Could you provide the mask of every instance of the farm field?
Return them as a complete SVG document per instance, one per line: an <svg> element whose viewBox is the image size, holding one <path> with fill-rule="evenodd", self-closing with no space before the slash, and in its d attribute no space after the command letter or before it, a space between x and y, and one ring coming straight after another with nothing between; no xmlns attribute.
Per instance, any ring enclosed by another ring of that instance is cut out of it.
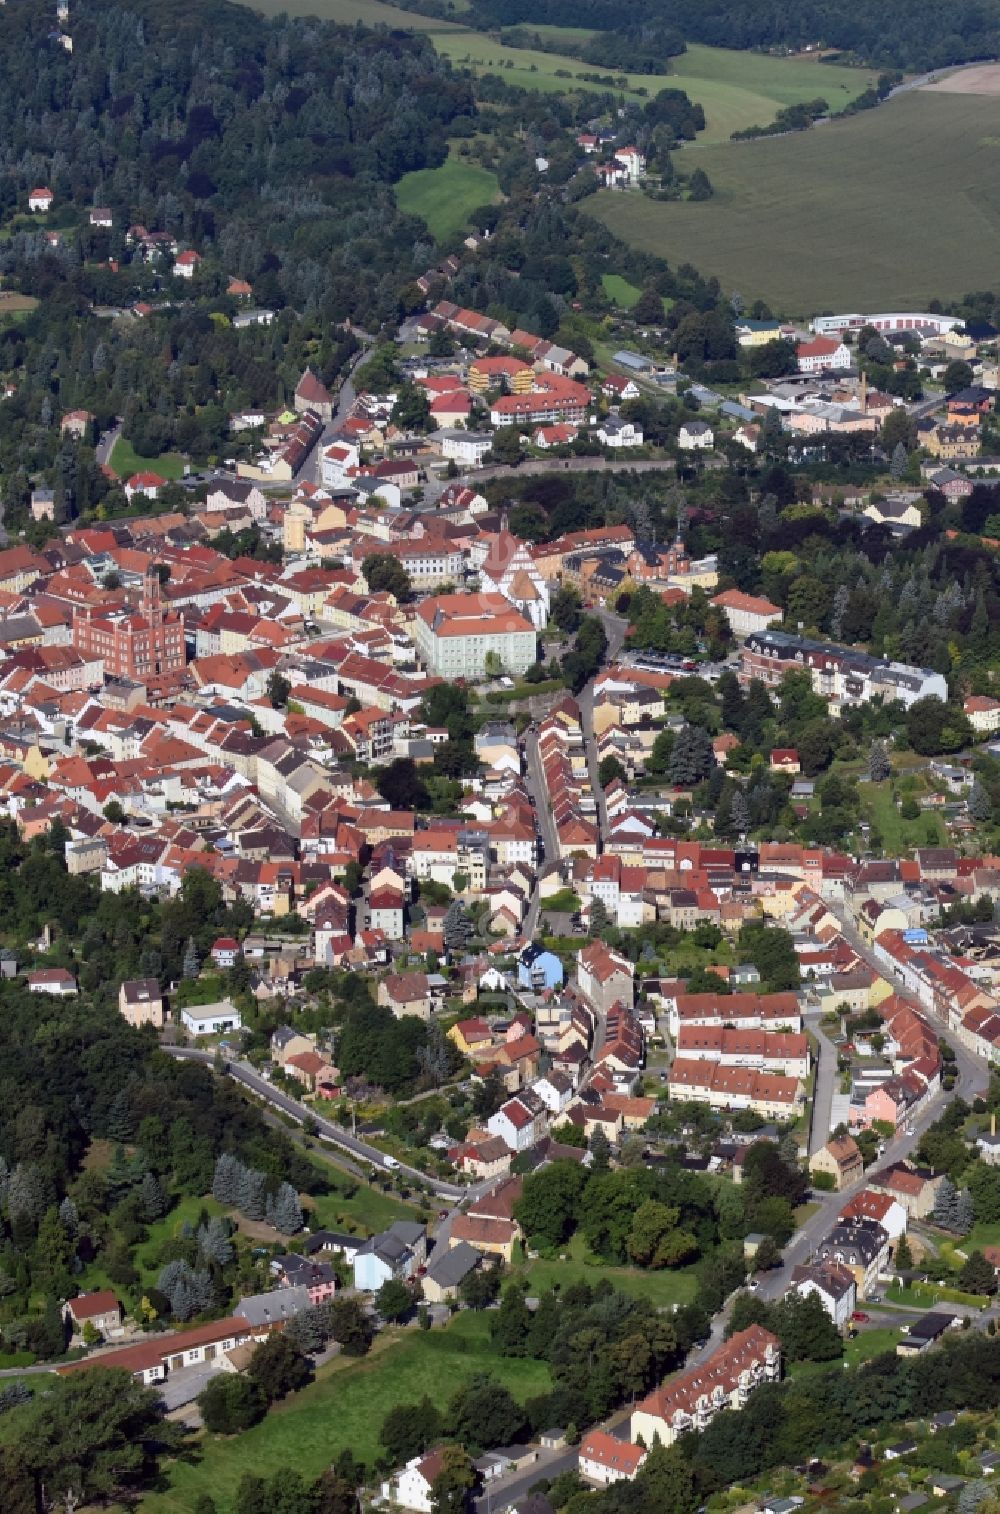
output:
<svg viewBox="0 0 1000 1514"><path fill-rule="evenodd" d="M548 1390L550 1383L547 1365L535 1360L503 1358L493 1352L488 1336L489 1316L463 1311L445 1329L392 1331L379 1338L370 1356L361 1360L338 1357L320 1370L313 1384L284 1401L253 1429L233 1439L206 1437L199 1443L199 1460L177 1461L165 1469L166 1489L145 1497L141 1507L149 1514L190 1514L199 1493L210 1492L222 1514L229 1514L240 1481L246 1473L265 1477L284 1467L295 1467L307 1480L317 1477L345 1448L370 1465L379 1453L379 1432L385 1415L395 1404L419 1400L429 1389L442 1402L477 1372L488 1371L522 1400Z"/></svg>
<svg viewBox="0 0 1000 1514"><path fill-rule="evenodd" d="M499 184L494 174L480 166L453 155L442 166L432 169L423 169L405 175L395 187L397 204L403 212L422 217L437 240L442 241L453 232L466 226L469 213L478 207L493 202L499 195Z"/></svg>
<svg viewBox="0 0 1000 1514"><path fill-rule="evenodd" d="M453 23L402 10L381 0L252 0L249 7L267 16L275 16L283 13L293 16L314 16L324 20L346 25L362 24L373 27L382 25L395 29L405 29L422 32L450 29ZM465 5L456 5L456 9L463 9Z"/></svg>
<svg viewBox="0 0 1000 1514"><path fill-rule="evenodd" d="M626 73L628 97L642 99L635 91L645 90L650 98L663 88L681 88L705 108L707 127L699 142L726 142L733 131L770 122L782 106L823 96L835 110L843 107L875 81L872 71L692 45L685 54L673 60L670 75ZM484 33L449 28L434 36L434 46L454 61L480 72L497 71L509 84L551 92L578 89L601 91L603 87L580 79L585 72L622 76L618 70L603 69L557 53L505 47ZM559 28L536 28L548 37L559 37ZM567 40L578 40L583 29L567 29Z"/></svg>
<svg viewBox="0 0 1000 1514"><path fill-rule="evenodd" d="M624 240L676 263L688 261L750 300L761 297L783 316L801 316L832 309L924 308L931 298L947 299L990 285L996 273L992 251L1000 225L1000 99L979 95L916 91L869 112L799 134L735 144L690 146L679 155L684 170L703 167L715 188L714 198L704 202L655 203L638 194L604 192L584 205Z"/></svg>

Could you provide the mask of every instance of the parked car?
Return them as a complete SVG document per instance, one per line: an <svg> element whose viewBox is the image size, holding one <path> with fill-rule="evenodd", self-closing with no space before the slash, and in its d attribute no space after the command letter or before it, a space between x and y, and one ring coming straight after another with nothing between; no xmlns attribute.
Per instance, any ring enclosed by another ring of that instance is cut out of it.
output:
<svg viewBox="0 0 1000 1514"><path fill-rule="evenodd" d="M870 1315L862 1311L854 1311L851 1317L852 1321L859 1323L866 1323L870 1322Z"/></svg>

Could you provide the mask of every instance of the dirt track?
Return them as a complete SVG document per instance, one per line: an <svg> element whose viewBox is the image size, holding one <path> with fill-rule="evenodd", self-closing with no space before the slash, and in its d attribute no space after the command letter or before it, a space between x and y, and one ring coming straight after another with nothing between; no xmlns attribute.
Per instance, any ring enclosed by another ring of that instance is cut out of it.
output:
<svg viewBox="0 0 1000 1514"><path fill-rule="evenodd" d="M922 87L927 91L969 95L1000 96L1000 63L984 63L958 70Z"/></svg>

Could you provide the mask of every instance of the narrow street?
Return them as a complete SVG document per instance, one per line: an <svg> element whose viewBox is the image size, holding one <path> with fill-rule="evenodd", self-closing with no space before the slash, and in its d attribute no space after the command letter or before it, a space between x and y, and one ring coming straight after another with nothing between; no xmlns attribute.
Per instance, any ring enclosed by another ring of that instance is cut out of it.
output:
<svg viewBox="0 0 1000 1514"><path fill-rule="evenodd" d="M813 1094L813 1112L809 1148L810 1157L823 1147L829 1138L832 1127L832 1110L833 1098L838 1086L838 1056L836 1048L826 1035L819 1022L819 1013L804 1017L804 1022L808 1031L815 1036L817 1043L817 1058L816 1077Z"/></svg>

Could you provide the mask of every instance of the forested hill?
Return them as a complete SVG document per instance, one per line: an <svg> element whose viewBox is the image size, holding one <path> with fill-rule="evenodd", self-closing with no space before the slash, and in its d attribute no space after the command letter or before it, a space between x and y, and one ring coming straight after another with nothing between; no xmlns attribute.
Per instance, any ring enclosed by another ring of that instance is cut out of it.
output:
<svg viewBox="0 0 1000 1514"><path fill-rule="evenodd" d="M56 213L105 204L115 213L109 252L119 256L125 229L133 222L170 233L204 253L210 243L232 272L252 281L261 301L305 307L333 297L344 313L371 314L380 276L413 251L413 235L402 230L388 186L412 169L439 165L446 156L446 131L455 117L475 112L470 89L423 38L342 28L310 19L266 19L220 0L128 0L122 5L93 0L71 16L72 54L54 39L52 0L0 8L0 215L5 219L37 183L56 191ZM15 243L14 254L41 251Z"/></svg>
<svg viewBox="0 0 1000 1514"><path fill-rule="evenodd" d="M921 70L1000 55L1000 0L977 0L951 7L936 0L806 0L776 0L766 5L757 0L475 0L472 14L479 25L511 25L522 22L596 28L619 34L640 35L644 27L678 33L687 41L739 49L801 48L820 44L856 55L860 60L879 67Z"/></svg>

